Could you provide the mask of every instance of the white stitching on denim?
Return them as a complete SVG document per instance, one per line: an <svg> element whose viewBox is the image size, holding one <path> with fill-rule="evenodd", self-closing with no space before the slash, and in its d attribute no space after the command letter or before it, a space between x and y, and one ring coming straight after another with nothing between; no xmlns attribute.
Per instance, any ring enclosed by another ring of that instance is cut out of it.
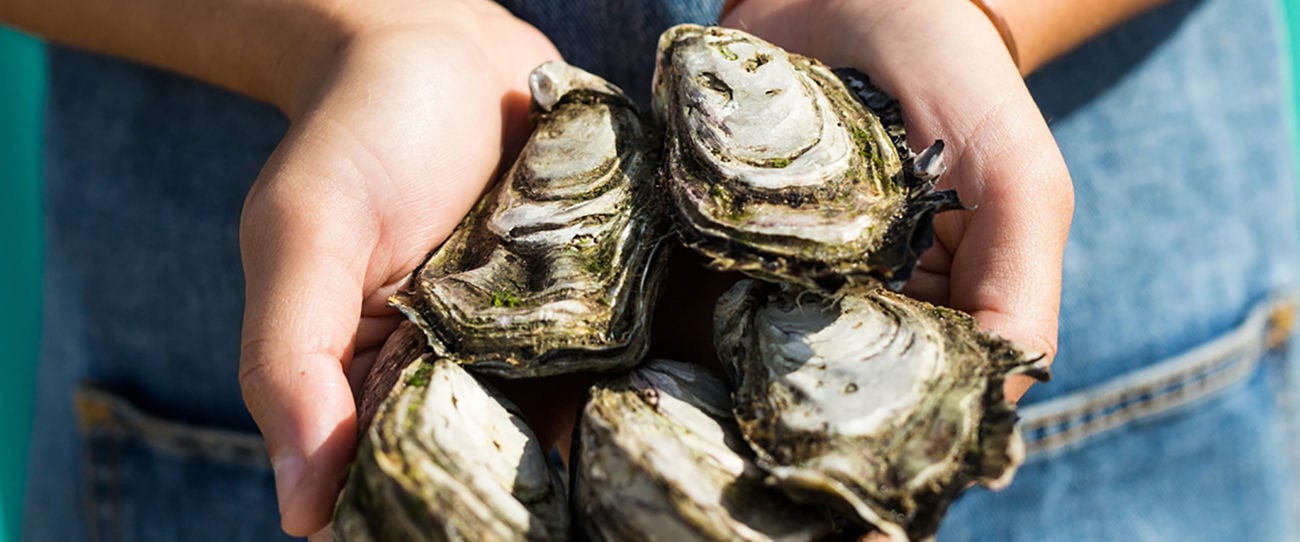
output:
<svg viewBox="0 0 1300 542"><path fill-rule="evenodd" d="M1027 454L1036 454L1058 449L1137 419L1153 416L1216 394L1251 376L1265 351L1277 319L1273 317L1283 311L1293 311L1294 303L1291 296L1280 296L1260 304L1241 325L1221 337L1176 357L1067 396L1021 409L1021 429L1025 437Z"/></svg>

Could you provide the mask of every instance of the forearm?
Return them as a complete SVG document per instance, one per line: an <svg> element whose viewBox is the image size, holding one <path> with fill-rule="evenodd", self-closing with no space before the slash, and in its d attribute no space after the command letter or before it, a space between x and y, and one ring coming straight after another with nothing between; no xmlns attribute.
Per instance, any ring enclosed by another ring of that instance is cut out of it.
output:
<svg viewBox="0 0 1300 542"><path fill-rule="evenodd" d="M334 0L10 0L0 3L0 22L42 36L52 41L105 54L109 54L180 73L272 103L286 110L292 107L291 97L299 94L294 87L307 79L305 71L314 70L347 30Z"/></svg>
<svg viewBox="0 0 1300 542"><path fill-rule="evenodd" d="M993 17L1001 16L1014 41L1008 41L1008 48L1015 47L1022 74L1028 74L1059 56L1066 53L1107 30L1131 18L1168 2L1168 0L981 0Z"/></svg>

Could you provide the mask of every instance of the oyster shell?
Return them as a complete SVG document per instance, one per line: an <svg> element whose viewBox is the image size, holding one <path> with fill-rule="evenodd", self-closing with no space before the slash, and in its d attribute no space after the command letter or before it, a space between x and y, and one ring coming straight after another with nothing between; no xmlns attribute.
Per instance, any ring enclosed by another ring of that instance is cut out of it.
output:
<svg viewBox="0 0 1300 542"><path fill-rule="evenodd" d="M745 279L732 288L717 303L715 331L719 355L736 384L735 413L742 430L776 483L799 496L832 504L900 541L931 538L949 503L972 481L996 488L1007 483L1024 455L1013 406L1003 398L1003 382L1008 375L1022 373L1045 379L1047 374L1042 355L1024 354L1006 341L979 331L973 319L964 313L923 303L880 288L853 291L835 298Z"/></svg>
<svg viewBox="0 0 1300 542"><path fill-rule="evenodd" d="M897 104L855 71L830 69L738 31L685 25L668 30L661 39L655 85L656 111L667 129L660 180L673 205L662 203L654 185L659 142L620 90L595 76L559 62L541 65L530 77L536 129L516 163L392 300L411 319L386 346L361 398L362 447L336 511L335 534L344 540L561 539L579 532L600 540L810 540L839 535L823 504L897 540L930 538L950 501L968 484L1004 485L1022 456L1013 407L1002 400L1002 382L1011 373L1047 377L1043 361L979 330L968 315L907 299L880 286L901 284L931 241L931 215L959 205L954 192L932 190L943 169L942 142L916 155L908 149ZM729 398L726 386L698 367L661 360L605 380L591 389L575 441L573 533L563 487L516 408L461 367L517 379L588 370L615 371L638 364L646 352L648 321L668 250L661 249L671 209L681 239L721 269L738 270L778 284L742 280L719 300L714 317L715 346L738 390Z"/></svg>
<svg viewBox="0 0 1300 542"><path fill-rule="evenodd" d="M383 345L362 386L361 392L357 394L357 413L359 434L364 435L382 404L388 397L401 378L401 372L429 351L427 340L419 328L409 321L403 321Z"/></svg>
<svg viewBox="0 0 1300 542"><path fill-rule="evenodd" d="M569 517L564 482L549 464L545 454L515 405L451 361L427 353L403 369L386 400L379 407L372 424L361 437L356 459L335 510L334 533L339 540L359 541L514 540L564 540L568 537ZM412 352L404 348L390 361ZM399 333L419 334L408 327Z"/></svg>
<svg viewBox="0 0 1300 542"><path fill-rule="evenodd" d="M653 186L658 159L657 142L624 93L604 80L561 62L549 62L537 68L530 76L536 128L516 163L493 191L486 195L439 249L434 250L392 302L424 330L435 352L480 371L515 378L628 367L640 361L645 351L647 322L664 258L658 248L664 232L664 211Z"/></svg>
<svg viewBox="0 0 1300 542"><path fill-rule="evenodd" d="M835 73L812 59L789 53L767 42L738 30L682 25L666 31L660 39L654 90L655 110L666 131L665 175L683 242L713 261L713 267L741 271L758 278L832 291L846 283L864 283L879 279L898 285L909 276L918 256L931 242L929 219L935 212L960 206L953 191L933 192L934 179L943 171L941 141L915 158L906 147L897 115L886 115L888 126L858 98L873 97L872 103L888 111L893 103L859 77L850 91Z"/></svg>
<svg viewBox="0 0 1300 542"><path fill-rule="evenodd" d="M595 540L714 540L718 541L817 540L834 530L827 513L813 506L795 504L777 490L764 484L766 474L758 469L730 411L729 392L725 384L700 366L658 359L593 387L581 419L575 501L589 533Z"/></svg>

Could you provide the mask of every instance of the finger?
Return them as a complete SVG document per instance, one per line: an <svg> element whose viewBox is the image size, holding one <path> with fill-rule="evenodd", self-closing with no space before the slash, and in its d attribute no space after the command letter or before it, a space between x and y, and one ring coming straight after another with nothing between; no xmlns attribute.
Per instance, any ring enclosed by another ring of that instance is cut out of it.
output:
<svg viewBox="0 0 1300 542"><path fill-rule="evenodd" d="M949 274L953 257L938 238L935 245L923 252L911 276L904 285L902 291L905 295L937 305L948 305L950 296L949 287Z"/></svg>
<svg viewBox="0 0 1300 542"><path fill-rule="evenodd" d="M374 317L363 317L356 333L356 339L352 357L347 366L346 374L355 398L360 393L386 340L405 318L400 313Z"/></svg>
<svg viewBox="0 0 1300 542"><path fill-rule="evenodd" d="M1073 208L1073 194L1067 170L1042 119L1023 112L1036 112L1030 104L990 118L976 143L972 140L966 156L969 166L961 174L979 177L978 207L970 212L954 254L951 275L952 306L970 312L988 328L1051 358L1055 355L1063 254Z"/></svg>
<svg viewBox="0 0 1300 542"><path fill-rule="evenodd" d="M326 527L308 537L308 542L332 542L332 531L331 527L327 525Z"/></svg>
<svg viewBox="0 0 1300 542"><path fill-rule="evenodd" d="M858 62L879 72L882 85L898 89L912 144L943 138L948 144L950 169L940 183L956 187L968 210L936 215L936 235L951 255L948 305L972 314L983 327L1050 359L1056 352L1063 252L1073 210L1073 191L1070 178L1053 136L996 32L972 5L964 4L947 11L945 17L908 17L904 9L887 12L888 22L929 25L928 35L949 36L927 47L922 43L902 45L910 54L876 48L859 48ZM906 9L922 9L921 4L908 4ZM1025 385L1021 381L1013 391L1020 393ZM943 81L936 81L933 74L942 74Z"/></svg>
<svg viewBox="0 0 1300 542"><path fill-rule="evenodd" d="M289 137L248 197L241 226L241 242L246 278L246 304L240 364L240 380L245 402L266 439L275 475L283 530L300 537L321 529L327 523L343 470L350 459L355 445L355 406L345 373L359 325L367 257L376 237L370 218L353 197L340 193L328 179L337 179L339 173L305 176L299 164L327 164L306 139Z"/></svg>
<svg viewBox="0 0 1300 542"><path fill-rule="evenodd" d="M945 273L935 273L918 267L905 284L901 291L909 297L937 305L948 305L950 296L949 285L949 276Z"/></svg>
<svg viewBox="0 0 1300 542"><path fill-rule="evenodd" d="M1063 254L1072 211L1072 192L1064 166L1047 159L1034 160L1017 157L992 162L984 205L973 212L953 261L951 276L951 302L954 307L970 312L984 327L1014 342L1029 354L1043 354L1049 362L1056 356ZM1032 379L1023 376L1009 378L1005 391L1009 399L1017 400L1029 389ZM1042 156L1052 156L1051 152L1043 151Z"/></svg>
<svg viewBox="0 0 1300 542"><path fill-rule="evenodd" d="M950 174L974 208L960 215L944 216L945 222L935 224L938 234L952 250L949 305L972 314L984 328L1010 340L1031 354L1042 354L1050 362L1056 355L1063 255L1073 210L1073 189L1064 162L1047 127L1018 77L1000 91L1001 98L987 100L985 111L967 110L964 120L956 108L950 110L949 122L966 123L965 137L957 138L961 152ZM1033 381L1026 377L1011 377L1004 388L1009 399L1018 400Z"/></svg>

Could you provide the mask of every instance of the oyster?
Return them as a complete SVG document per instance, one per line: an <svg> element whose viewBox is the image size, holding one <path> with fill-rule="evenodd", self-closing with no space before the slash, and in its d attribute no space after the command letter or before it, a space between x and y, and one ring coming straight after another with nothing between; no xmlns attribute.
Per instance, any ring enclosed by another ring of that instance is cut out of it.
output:
<svg viewBox="0 0 1300 542"><path fill-rule="evenodd" d="M891 99L871 88L864 78L855 79L852 91L831 70L811 59L790 53L739 30L682 25L666 31L660 39L654 86L655 112L666 128L665 174L683 242L710 259L715 268L741 271L758 278L832 291L846 283L870 283L877 279L900 285L909 276L919 254L931 244L930 218L935 212L960 206L953 191L933 192L934 181L943 169L941 141L915 157L902 141L902 128ZM864 107L858 95L873 98L868 103L895 114L883 117Z"/></svg>
<svg viewBox="0 0 1300 542"><path fill-rule="evenodd" d="M575 534L610 540L810 540L852 534L827 516L831 509L898 541L932 537L949 503L969 484L1004 485L1023 455L1012 406L1001 397L1004 378L1019 373L1046 378L1045 362L977 329L971 316L905 298L886 289L903 282L932 240L931 215L960 206L954 192L933 190L944 167L941 141L915 156L907 147L898 104L853 70L834 71L739 31L686 25L670 29L661 39L655 83L656 112L665 127L661 165L658 134L644 124L623 92L598 77L561 63L542 64L530 77L536 130L513 167L420 267L392 301L410 318L381 354L360 398L361 447L336 511L335 532L341 540L415 539L560 540ZM719 299L714 316L715 345L736 392L698 367L659 360L593 386L577 425L570 497L516 408L465 370L514 378L629 369L645 356L649 318L668 251L662 247L671 214L680 238L719 269L738 270L767 282L744 279Z"/></svg>
<svg viewBox="0 0 1300 542"><path fill-rule="evenodd" d="M634 106L620 90L595 76L559 61L540 65L530 76L536 129L518 159L497 188L484 197L446 241L417 269L408 285L394 297L393 303L424 330L434 351L480 371L513 378L542 376L576 371L621 369L639 362L645 351L647 323L663 258L658 248L665 223L661 204L653 190L658 158L656 140L639 118Z"/></svg>
<svg viewBox="0 0 1300 542"><path fill-rule="evenodd" d="M698 365L656 360L594 386L580 421L576 503L589 535L595 540L747 540L817 540L834 530L828 514L816 507L795 504L774 488L764 485L766 474L753 463L753 455L742 438L730 411L729 391L723 382Z"/></svg>
<svg viewBox="0 0 1300 542"><path fill-rule="evenodd" d="M450 360L426 354L404 368L362 438L347 484L335 508L334 533L338 539L355 541L516 540L566 540L570 520L563 480L550 466L540 445L515 406ZM388 357L394 361L413 351L401 348ZM418 331L406 326L400 332L418 336ZM413 339L399 337L398 341L410 343Z"/></svg>
<svg viewBox="0 0 1300 542"><path fill-rule="evenodd" d="M997 488L1008 482L1023 457L1023 445L1015 425L1015 407L1003 398L1003 382L1009 374L1027 374L1046 380L1044 356L1023 353L1004 340L978 330L973 319L964 313L923 303L880 288L853 291L835 298L745 279L732 288L718 302L715 327L719 355L736 385L735 412L741 428L775 482L800 497L831 503L898 540L929 539L950 502L972 481Z"/></svg>
<svg viewBox="0 0 1300 542"><path fill-rule="evenodd" d="M411 321L403 321L384 344L376 358L357 396L357 409L358 425L363 436L380 407L400 380L402 371L423 355L429 352L427 340L421 331Z"/></svg>

